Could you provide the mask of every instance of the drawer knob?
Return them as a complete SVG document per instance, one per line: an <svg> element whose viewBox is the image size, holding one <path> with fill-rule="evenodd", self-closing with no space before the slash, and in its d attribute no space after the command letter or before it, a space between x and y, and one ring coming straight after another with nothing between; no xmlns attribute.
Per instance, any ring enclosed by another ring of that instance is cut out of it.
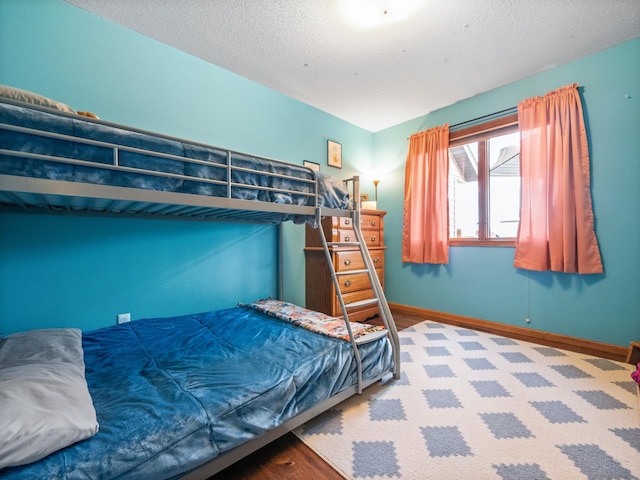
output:
<svg viewBox="0 0 640 480"><path fill-rule="evenodd" d="M374 264L375 263L379 263L379 258L377 257L373 259Z"/></svg>
<svg viewBox="0 0 640 480"><path fill-rule="evenodd" d="M376 240L376 236L372 236L371 239L372 242L375 242Z"/></svg>
<svg viewBox="0 0 640 480"><path fill-rule="evenodd" d="M344 223L346 224L344 225L350 225L350 219L345 219Z"/></svg>
<svg viewBox="0 0 640 480"><path fill-rule="evenodd" d="M350 236L346 235L345 237L345 241L348 242L350 241Z"/></svg>
<svg viewBox="0 0 640 480"><path fill-rule="evenodd" d="M346 265L350 265L351 264L351 260L347 258L347 259L344 260L344 264Z"/></svg>
<svg viewBox="0 0 640 480"><path fill-rule="evenodd" d="M350 280L346 280L344 283L345 288L346 287L349 287L351 285L351 281Z"/></svg>
<svg viewBox="0 0 640 480"><path fill-rule="evenodd" d="M376 226L376 222L377 221L373 220L370 222L371 226Z"/></svg>

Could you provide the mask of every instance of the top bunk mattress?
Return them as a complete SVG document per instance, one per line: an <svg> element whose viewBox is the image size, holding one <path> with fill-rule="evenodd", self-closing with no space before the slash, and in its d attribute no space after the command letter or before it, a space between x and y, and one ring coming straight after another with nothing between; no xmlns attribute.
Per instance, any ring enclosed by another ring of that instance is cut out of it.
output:
<svg viewBox="0 0 640 480"><path fill-rule="evenodd" d="M82 341L86 378L100 428L95 435L28 465L0 469L0 479L40 478L90 479L133 478L137 480L167 478L181 475L262 434L355 384L357 379L357 365L349 342L313 332L246 306L192 315L141 320L83 333ZM377 378L391 370L393 364L390 342L385 336L359 347L365 380Z"/></svg>
<svg viewBox="0 0 640 480"><path fill-rule="evenodd" d="M209 205L245 209L258 208L274 215L265 217L267 222L276 223L286 220L301 222L309 221L315 207L343 210L350 208L349 192L343 181L302 166L133 129L77 115L24 105L0 102L0 174L19 178L3 178L0 184L0 203L11 204L32 203L19 196L20 186L11 195L12 185L18 185L26 178L68 183L54 191L71 191L80 184L98 187L89 196L108 199L111 191L116 199L122 196L122 188L169 194L162 196L155 203ZM67 206L72 209L83 209L83 203L76 202ZM196 209L189 213L195 216L207 216ZM135 205L120 208L137 213ZM151 207L146 213L163 213ZM35 188L31 193L51 193ZM53 207L65 208L54 201Z"/></svg>

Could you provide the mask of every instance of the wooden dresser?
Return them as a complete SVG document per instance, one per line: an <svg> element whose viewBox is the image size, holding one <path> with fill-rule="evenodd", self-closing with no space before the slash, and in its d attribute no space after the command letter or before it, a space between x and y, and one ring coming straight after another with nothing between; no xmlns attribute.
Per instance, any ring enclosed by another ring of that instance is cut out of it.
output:
<svg viewBox="0 0 640 480"><path fill-rule="evenodd" d="M307 226L305 247L306 289L306 307L333 316L341 316L340 306L325 257L318 229ZM384 287L384 215L388 212L375 210L361 210L361 229L381 283ZM373 291L367 273L349 274L338 276L345 303L374 298ZM329 246L332 261L336 272L359 270L366 268L358 247L353 246L343 247ZM322 221L322 226L328 242L343 242L356 241L350 218L336 217L325 217ZM361 321L378 314L378 305L368 305L348 310L350 321Z"/></svg>

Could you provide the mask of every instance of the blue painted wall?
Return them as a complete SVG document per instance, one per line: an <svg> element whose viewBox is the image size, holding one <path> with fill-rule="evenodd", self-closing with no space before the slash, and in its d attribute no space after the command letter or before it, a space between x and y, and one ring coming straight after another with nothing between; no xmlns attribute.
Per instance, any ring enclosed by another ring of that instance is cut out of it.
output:
<svg viewBox="0 0 640 480"><path fill-rule="evenodd" d="M220 226L205 222L183 221L144 220L116 217L85 217L19 213L0 215L0 315L3 332L55 326L76 326L87 329L113 324L117 313L131 312L134 318L175 315L231 306L240 301L247 301L274 294L275 268L273 252L276 244L275 228L266 226L253 227L237 224ZM242 269L267 273L243 276L236 274Z"/></svg>
<svg viewBox="0 0 640 480"><path fill-rule="evenodd" d="M640 108L640 40L634 40L600 53L495 90L375 134L366 131L233 74L57 0L1 0L0 5L0 83L32 90L68 103L76 109L94 111L106 120L298 163L305 159L321 164L323 170L341 176L373 171L383 179L379 189L380 208L387 210L385 238L388 246L386 284L389 301L521 326L527 316L532 319L531 328L623 345L640 338L640 222L634 212L640 204ZM525 272L512 268L513 248L452 248L448 267L402 265L400 254L404 168L408 135L442 123L453 124L516 105L521 100L575 82L582 84L592 163L593 198L597 231L605 266L604 275L586 276ZM257 297L275 294L276 258L273 248L277 236L274 227L180 221L0 213L0 332L48 326L79 326L86 329L114 323L116 313L131 311L134 317L168 315L225 307ZM304 228L285 224L285 299L304 304ZM343 143L344 169L340 171L326 167L326 139ZM364 191L373 194L372 188L365 184Z"/></svg>
<svg viewBox="0 0 640 480"><path fill-rule="evenodd" d="M59 0L1 0L0 5L0 83L34 91L66 103L78 110L91 110L105 120L301 164L304 159L322 164L322 169L344 177L353 174L347 162L371 158L373 134L222 69L105 20ZM134 318L172 315L234 306L237 302L277 295L276 227L240 224L4 213L0 215L0 333L52 326L76 326L86 329L113 324L118 313L131 312ZM285 299L304 304L304 226L285 225ZM346 167L340 171L326 166L326 140L341 141Z"/></svg>
<svg viewBox="0 0 640 480"><path fill-rule="evenodd" d="M376 134L374 144L376 163L389 172L379 187L380 207L389 210L385 225L385 237L387 244L387 293L393 302L526 327L525 318L531 318L530 328L627 346L631 340L640 340L640 217L637 212L640 198L640 38L605 51L461 102ZM573 82L581 84L590 147L592 174L592 196L598 237L604 264L604 274L583 276L555 273L528 272L513 268L513 248L495 247L451 247L450 262L448 266L420 266L401 263L401 245L404 166L409 134L446 123L451 125L517 105L520 100L539 95Z"/></svg>

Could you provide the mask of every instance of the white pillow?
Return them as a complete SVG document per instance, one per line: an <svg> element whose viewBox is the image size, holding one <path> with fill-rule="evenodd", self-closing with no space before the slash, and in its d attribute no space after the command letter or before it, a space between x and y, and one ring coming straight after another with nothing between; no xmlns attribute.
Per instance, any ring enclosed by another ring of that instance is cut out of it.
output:
<svg viewBox="0 0 640 480"><path fill-rule="evenodd" d="M48 98L28 91L4 85L0 85L0 97L46 107L69 113L76 113L74 109L65 104Z"/></svg>
<svg viewBox="0 0 640 480"><path fill-rule="evenodd" d="M84 374L85 369L82 347L82 332L77 329L47 329L15 334L0 339L0 468L27 464L41 459L62 448L90 437L99 430L95 411Z"/></svg>

